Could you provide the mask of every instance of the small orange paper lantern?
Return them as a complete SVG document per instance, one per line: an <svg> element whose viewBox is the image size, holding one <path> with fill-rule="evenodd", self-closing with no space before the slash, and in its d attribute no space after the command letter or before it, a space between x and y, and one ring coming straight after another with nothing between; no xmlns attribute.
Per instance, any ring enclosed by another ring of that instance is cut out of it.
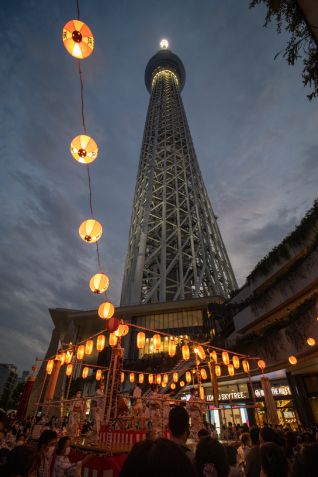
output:
<svg viewBox="0 0 318 477"><path fill-rule="evenodd" d="M73 364L68 364L66 368L66 376L71 376L73 369Z"/></svg>
<svg viewBox="0 0 318 477"><path fill-rule="evenodd" d="M156 377L156 382L159 386L161 383L162 379L160 374L159 373Z"/></svg>
<svg viewBox="0 0 318 477"><path fill-rule="evenodd" d="M87 355L91 355L93 350L94 344L93 340L89 339L91 340L87 340L85 346L85 354Z"/></svg>
<svg viewBox="0 0 318 477"><path fill-rule="evenodd" d="M122 336L126 336L128 334L129 330L129 326L126 324L122 324Z"/></svg>
<svg viewBox="0 0 318 477"><path fill-rule="evenodd" d="M290 364L295 365L297 364L297 360L296 356L292 355L288 358Z"/></svg>
<svg viewBox="0 0 318 477"><path fill-rule="evenodd" d="M144 382L144 374L142 373L140 373L138 378L139 384L143 384Z"/></svg>
<svg viewBox="0 0 318 477"><path fill-rule="evenodd" d="M240 361L238 357L239 356L234 355L232 359L232 362L235 369L239 369L240 365Z"/></svg>
<svg viewBox="0 0 318 477"><path fill-rule="evenodd" d="M228 372L230 376L234 376L235 372L235 370L233 364L229 364L228 367Z"/></svg>
<svg viewBox="0 0 318 477"><path fill-rule="evenodd" d="M96 372L96 380L99 381L101 380L102 376L102 370L100 369L99 368Z"/></svg>
<svg viewBox="0 0 318 477"><path fill-rule="evenodd" d="M70 147L70 151L73 158L79 162L84 164L88 164L92 162L97 158L98 154L98 147L94 139L89 136L85 135L79 135L74 137L71 143Z"/></svg>
<svg viewBox="0 0 318 477"><path fill-rule="evenodd" d="M125 377L125 376L124 372L121 372L121 383L124 383Z"/></svg>
<svg viewBox="0 0 318 477"><path fill-rule="evenodd" d="M178 374L179 373L175 372L173 374L173 380L176 384L178 381Z"/></svg>
<svg viewBox="0 0 318 477"><path fill-rule="evenodd" d="M101 237L103 232L102 227L102 225L97 220L93 219L89 219L82 222L79 228L79 234L81 238L85 241L89 243L94 243L98 241Z"/></svg>
<svg viewBox="0 0 318 477"><path fill-rule="evenodd" d="M163 381L162 381L161 385L163 389L164 388L167 386L167 382Z"/></svg>
<svg viewBox="0 0 318 477"><path fill-rule="evenodd" d="M203 386L200 386L199 395L200 393L200 398L201 400L205 400L205 397L204 390Z"/></svg>
<svg viewBox="0 0 318 477"><path fill-rule="evenodd" d="M183 360L189 360L190 356L190 352L188 344L184 344L182 347L182 354Z"/></svg>
<svg viewBox="0 0 318 477"><path fill-rule="evenodd" d="M137 348L139 349L143 349L145 345L145 333L143 332L138 332L137 335Z"/></svg>
<svg viewBox="0 0 318 477"><path fill-rule="evenodd" d="M94 47L94 38L92 33L90 29L86 24L79 20L71 20L63 26L62 38L64 46L70 55L78 59L82 59L86 58L92 54Z"/></svg>
<svg viewBox="0 0 318 477"><path fill-rule="evenodd" d="M307 344L310 346L315 346L316 342L316 340L314 339L315 338L309 337L307 339Z"/></svg>
<svg viewBox="0 0 318 477"><path fill-rule="evenodd" d="M100 335L98 335L97 339L96 348L98 352L102 352L105 347L105 343L106 339L104 335L102 334Z"/></svg>
<svg viewBox="0 0 318 477"><path fill-rule="evenodd" d="M89 285L92 292L96 294L100 294L105 292L108 288L109 286L109 278L103 273L97 273L91 277Z"/></svg>
<svg viewBox="0 0 318 477"><path fill-rule="evenodd" d="M153 382L153 374L149 374L148 376L148 380L149 384L152 384Z"/></svg>
<svg viewBox="0 0 318 477"><path fill-rule="evenodd" d="M184 387L185 383L184 381L180 381L179 385L181 386L179 387Z"/></svg>
<svg viewBox="0 0 318 477"><path fill-rule="evenodd" d="M228 352L224 351L222 353L222 360L225 366L226 365L227 367L227 364L228 366L230 361Z"/></svg>
<svg viewBox="0 0 318 477"><path fill-rule="evenodd" d="M217 354L215 350L213 350L210 354L210 359L214 361L214 362L216 365L218 361L217 357Z"/></svg>
<svg viewBox="0 0 318 477"><path fill-rule="evenodd" d="M245 373L249 373L250 369L250 366L248 360L243 360L242 362L242 366Z"/></svg>
<svg viewBox="0 0 318 477"><path fill-rule="evenodd" d="M112 303L107 301L101 304L98 309L98 314L101 319L107 320L113 317L114 313L114 307Z"/></svg>
<svg viewBox="0 0 318 477"><path fill-rule="evenodd" d="M82 378L85 379L86 379L88 375L89 369L88 367L84 367L82 371Z"/></svg>
<svg viewBox="0 0 318 477"><path fill-rule="evenodd" d="M176 353L176 343L174 339L172 338L170 338L168 346L168 353L170 357L174 357Z"/></svg>
<svg viewBox="0 0 318 477"><path fill-rule="evenodd" d="M176 384L174 383L173 382L170 386L171 389L174 390L176 389Z"/></svg>
<svg viewBox="0 0 318 477"><path fill-rule="evenodd" d="M220 377L221 375L221 367L219 365L215 365L215 373L217 377Z"/></svg>
<svg viewBox="0 0 318 477"><path fill-rule="evenodd" d="M54 360L52 359L50 360L48 360L46 367L46 371L48 375L52 375L51 374L53 370L54 364Z"/></svg>
<svg viewBox="0 0 318 477"><path fill-rule="evenodd" d="M115 334L118 338L119 337L123 336L124 331L124 327L125 325L121 323L120 323L116 331L115 330Z"/></svg>
<svg viewBox="0 0 318 477"><path fill-rule="evenodd" d="M191 374L189 371L187 371L185 376L186 380L187 383L191 383L192 379Z"/></svg>
<svg viewBox="0 0 318 477"><path fill-rule="evenodd" d="M85 347L82 343L82 345L79 345L77 349L77 360L82 360L84 358L85 352Z"/></svg>
<svg viewBox="0 0 318 477"><path fill-rule="evenodd" d="M65 362L65 354L66 356L65 352L63 352L61 353L56 356L56 360L57 358L61 363L61 367Z"/></svg>
<svg viewBox="0 0 318 477"><path fill-rule="evenodd" d="M130 383L134 383L135 379L135 374L134 373L130 373L129 376Z"/></svg>
<svg viewBox="0 0 318 477"><path fill-rule="evenodd" d="M65 364L70 364L72 360L73 356L73 351L69 350L67 350L65 354Z"/></svg>
<svg viewBox="0 0 318 477"><path fill-rule="evenodd" d="M206 358L206 354L204 348L200 345L198 345L197 348L197 353L199 357L201 360L205 360Z"/></svg>
<svg viewBox="0 0 318 477"><path fill-rule="evenodd" d="M257 363L259 368L263 371L265 369L266 365L265 361L263 360L259 360Z"/></svg>
<svg viewBox="0 0 318 477"><path fill-rule="evenodd" d="M201 377L204 381L205 380L207 379L207 373L205 369L203 368L202 367L200 371Z"/></svg>
<svg viewBox="0 0 318 477"><path fill-rule="evenodd" d="M118 339L116 335L114 333L110 333L109 336L109 345L112 347L116 346L117 344Z"/></svg>
<svg viewBox="0 0 318 477"><path fill-rule="evenodd" d="M167 383L168 381L168 374L164 374L163 377L163 381Z"/></svg>
<svg viewBox="0 0 318 477"><path fill-rule="evenodd" d="M159 334L155 334L153 337L153 345L155 350L159 350L161 345L161 336Z"/></svg>

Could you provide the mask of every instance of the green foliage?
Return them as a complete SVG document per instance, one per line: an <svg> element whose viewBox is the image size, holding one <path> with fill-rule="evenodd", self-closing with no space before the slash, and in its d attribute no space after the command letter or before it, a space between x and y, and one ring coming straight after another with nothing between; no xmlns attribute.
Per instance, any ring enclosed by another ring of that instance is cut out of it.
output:
<svg viewBox="0 0 318 477"><path fill-rule="evenodd" d="M314 25L308 25L295 0L252 0L250 3L250 9L261 4L265 5L267 9L264 26L267 27L272 21L276 21L277 32L281 34L282 28L289 33L290 37L286 46L283 50L276 54L275 59L281 54L287 61L289 65L294 65L298 59L303 59L303 65L302 78L304 86L311 87L311 93L307 95L309 101L318 96L318 52L317 43L310 29L318 27Z"/></svg>

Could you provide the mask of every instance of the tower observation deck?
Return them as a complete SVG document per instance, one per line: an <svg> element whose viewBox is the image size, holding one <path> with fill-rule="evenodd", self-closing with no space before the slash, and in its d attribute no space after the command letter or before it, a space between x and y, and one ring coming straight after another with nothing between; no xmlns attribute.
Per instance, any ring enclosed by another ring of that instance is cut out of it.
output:
<svg viewBox="0 0 318 477"><path fill-rule="evenodd" d="M235 278L200 171L180 93L185 85L185 71L182 61L167 48L167 42L161 41L164 47L149 60L145 72L145 82L150 98L142 145L130 227L128 249L124 272L121 300L121 305L179 300L199 297L220 295L227 298L237 286Z"/></svg>

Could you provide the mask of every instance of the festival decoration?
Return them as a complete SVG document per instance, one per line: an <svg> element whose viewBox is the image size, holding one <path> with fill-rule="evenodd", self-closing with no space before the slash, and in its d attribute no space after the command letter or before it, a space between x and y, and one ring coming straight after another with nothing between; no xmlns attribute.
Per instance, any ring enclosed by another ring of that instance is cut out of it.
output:
<svg viewBox="0 0 318 477"><path fill-rule="evenodd" d="M178 381L178 373L177 372L173 372L173 380L176 384Z"/></svg>
<svg viewBox="0 0 318 477"><path fill-rule="evenodd" d="M137 348L139 349L143 349L145 345L145 333L143 332L138 332L137 335Z"/></svg>
<svg viewBox="0 0 318 477"><path fill-rule="evenodd" d="M188 370L185 375L186 381L187 383L191 383L192 379L191 374Z"/></svg>
<svg viewBox="0 0 318 477"><path fill-rule="evenodd" d="M85 348L85 354L87 355L91 355L93 350L94 344L93 340L91 339L90 339L86 341Z"/></svg>
<svg viewBox="0 0 318 477"><path fill-rule="evenodd" d="M138 377L139 384L143 384L144 382L144 374L142 373L140 373Z"/></svg>
<svg viewBox="0 0 318 477"><path fill-rule="evenodd" d="M73 371L73 364L68 364L66 368L66 376L71 376L71 375Z"/></svg>
<svg viewBox="0 0 318 477"><path fill-rule="evenodd" d="M61 366L64 365L65 361L65 354L66 356L65 352L61 352L63 353L59 353L56 357L56 359L57 359L61 362Z"/></svg>
<svg viewBox="0 0 318 477"><path fill-rule="evenodd" d="M289 356L288 360L291 365L296 365L298 361L296 357L297 356L292 355L290 356Z"/></svg>
<svg viewBox="0 0 318 477"><path fill-rule="evenodd" d="M120 337L124 335L125 327L126 326L128 325L125 325L121 323L120 323L116 331L115 330L115 335L118 337Z"/></svg>
<svg viewBox="0 0 318 477"><path fill-rule="evenodd" d="M224 351L222 353L222 360L225 366L226 364L226 366L229 365L230 361L228 352Z"/></svg>
<svg viewBox="0 0 318 477"><path fill-rule="evenodd" d="M125 379L125 375L124 372L121 372L121 379L120 377L121 383L124 383Z"/></svg>
<svg viewBox="0 0 318 477"><path fill-rule="evenodd" d="M249 373L250 371L250 366L248 360L243 360L242 362L242 366L245 373Z"/></svg>
<svg viewBox="0 0 318 477"><path fill-rule="evenodd" d="M135 379L135 374L131 372L129 375L129 377L130 383L134 383Z"/></svg>
<svg viewBox="0 0 318 477"><path fill-rule="evenodd" d="M103 293L108 289L109 285L109 278L103 273L97 273L91 277L89 285L92 292L96 294L99 294Z"/></svg>
<svg viewBox="0 0 318 477"><path fill-rule="evenodd" d="M176 388L176 384L175 383L171 383L170 388L173 390L177 389Z"/></svg>
<svg viewBox="0 0 318 477"><path fill-rule="evenodd" d="M308 345L311 346L315 346L316 344L316 340L314 338L310 337L308 337L307 340L306 339Z"/></svg>
<svg viewBox="0 0 318 477"><path fill-rule="evenodd" d="M263 360L258 360L257 364L258 366L261 370L262 371L265 369L266 365L265 361Z"/></svg>
<svg viewBox="0 0 318 477"><path fill-rule="evenodd" d="M77 161L84 164L88 164L92 162L97 158L98 154L98 147L94 139L84 134L83 135L79 135L74 138L73 139L70 146L70 151L73 158Z"/></svg>
<svg viewBox="0 0 318 477"><path fill-rule="evenodd" d="M72 360L73 356L73 351L69 350L67 350L65 354L65 364L70 364Z"/></svg>
<svg viewBox="0 0 318 477"><path fill-rule="evenodd" d="M82 371L82 378L85 379L86 379L88 375L89 369L88 367L84 367Z"/></svg>
<svg viewBox="0 0 318 477"><path fill-rule="evenodd" d="M207 373L205 369L203 368L202 367L200 371L201 377L204 381L205 380L207 379Z"/></svg>
<svg viewBox="0 0 318 477"><path fill-rule="evenodd" d="M182 354L183 360L189 360L190 356L190 352L188 344L184 344L182 347Z"/></svg>
<svg viewBox="0 0 318 477"><path fill-rule="evenodd" d="M197 348L197 353L200 359L201 360L205 360L206 358L206 354L204 349L202 345L198 345Z"/></svg>
<svg viewBox="0 0 318 477"><path fill-rule="evenodd" d="M218 377L222 376L221 375L221 367L219 365L215 365L215 375Z"/></svg>
<svg viewBox="0 0 318 477"><path fill-rule="evenodd" d="M161 345L161 336L159 334L155 334L153 337L153 346L155 350L159 350Z"/></svg>
<svg viewBox="0 0 318 477"><path fill-rule="evenodd" d="M122 330L122 336L126 336L128 334L129 330L129 326L127 324L123 323L122 326L123 327Z"/></svg>
<svg viewBox="0 0 318 477"><path fill-rule="evenodd" d="M96 380L99 381L102 379L102 371L103 370L99 369L96 371Z"/></svg>
<svg viewBox="0 0 318 477"><path fill-rule="evenodd" d="M151 384L153 383L153 374L149 374L148 377L148 383Z"/></svg>
<svg viewBox="0 0 318 477"><path fill-rule="evenodd" d="M156 377L156 382L159 386L161 383L162 379L160 374L159 373Z"/></svg>
<svg viewBox="0 0 318 477"><path fill-rule="evenodd" d="M215 364L217 364L218 360L216 351L214 349L210 354L210 359L214 361Z"/></svg>
<svg viewBox="0 0 318 477"><path fill-rule="evenodd" d="M184 387L185 383L184 381L180 381L179 384L180 387Z"/></svg>
<svg viewBox="0 0 318 477"><path fill-rule="evenodd" d="M168 345L168 353L170 357L174 357L176 353L176 343L174 339L172 338L170 338Z"/></svg>
<svg viewBox="0 0 318 477"><path fill-rule="evenodd" d="M98 309L98 314L101 319L108 320L113 317L114 313L114 307L112 303L108 301L106 301L101 304Z"/></svg>
<svg viewBox="0 0 318 477"><path fill-rule="evenodd" d="M98 352L102 352L105 347L106 338L105 337L102 333L101 335L98 335L96 344L96 348Z"/></svg>
<svg viewBox="0 0 318 477"><path fill-rule="evenodd" d="M66 49L70 55L78 59L82 59L86 58L92 54L94 47L94 38L92 33L90 29L86 24L79 20L71 20L64 25L62 35L63 44Z"/></svg>
<svg viewBox="0 0 318 477"><path fill-rule="evenodd" d="M83 359L85 354L85 346L82 344L78 346L77 351L76 357L79 361Z"/></svg>
<svg viewBox="0 0 318 477"><path fill-rule="evenodd" d="M52 359L50 360L48 360L46 367L46 371L48 375L51 375L53 370L54 364L54 360Z"/></svg>
<svg viewBox="0 0 318 477"><path fill-rule="evenodd" d="M233 364L229 364L227 368L228 368L228 372L230 376L234 376L235 375L235 371L234 366Z"/></svg>
<svg viewBox="0 0 318 477"><path fill-rule="evenodd" d="M106 320L105 324L105 328L112 333L115 333L119 326L119 320L116 319L118 318L113 317L107 320Z"/></svg>
<svg viewBox="0 0 318 477"><path fill-rule="evenodd" d="M232 359L232 362L235 369L239 369L240 365L240 361L238 357L239 356L234 355Z"/></svg>
<svg viewBox="0 0 318 477"><path fill-rule="evenodd" d="M79 234L81 238L85 241L89 243L94 243L98 241L101 237L103 232L101 224L97 220L93 219L89 219L82 222L79 228Z"/></svg>
<svg viewBox="0 0 318 477"><path fill-rule="evenodd" d="M110 333L109 336L109 345L112 347L116 346L117 344L118 339L116 335L114 333Z"/></svg>

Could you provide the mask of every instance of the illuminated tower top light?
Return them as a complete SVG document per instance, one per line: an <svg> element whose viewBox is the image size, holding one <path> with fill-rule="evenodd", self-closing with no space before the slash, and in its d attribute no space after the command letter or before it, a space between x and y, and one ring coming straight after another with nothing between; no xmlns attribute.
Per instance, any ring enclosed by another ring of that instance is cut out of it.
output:
<svg viewBox="0 0 318 477"><path fill-rule="evenodd" d="M167 39L163 39L160 41L160 45L161 49L168 49L169 45L169 43Z"/></svg>

